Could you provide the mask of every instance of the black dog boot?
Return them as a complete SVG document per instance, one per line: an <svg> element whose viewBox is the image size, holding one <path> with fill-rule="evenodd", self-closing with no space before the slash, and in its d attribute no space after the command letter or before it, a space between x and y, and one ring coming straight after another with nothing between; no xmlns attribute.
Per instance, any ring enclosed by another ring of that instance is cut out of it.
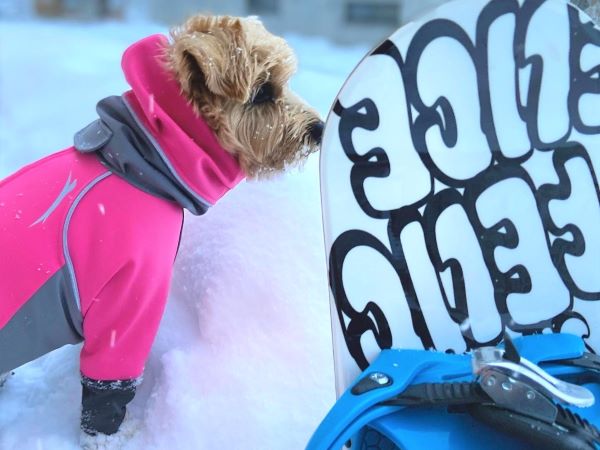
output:
<svg viewBox="0 0 600 450"><path fill-rule="evenodd" d="M126 405L134 398L137 386L140 382L140 379L128 380L95 380L82 376L82 404L81 427L84 432L90 435L95 435L99 433L110 435L117 432L125 417L126 411Z"/></svg>

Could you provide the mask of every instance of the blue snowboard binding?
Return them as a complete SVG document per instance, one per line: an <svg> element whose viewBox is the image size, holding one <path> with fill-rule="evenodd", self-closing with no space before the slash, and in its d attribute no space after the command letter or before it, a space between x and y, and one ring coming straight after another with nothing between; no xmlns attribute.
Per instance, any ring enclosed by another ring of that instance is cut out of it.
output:
<svg viewBox="0 0 600 450"><path fill-rule="evenodd" d="M337 450L345 446L354 450L437 449L574 449L589 450L600 449L600 406L594 404L594 397L600 397L600 356L587 352L581 338L567 334L526 335L512 341L506 334L504 342L497 347L482 347L469 354L459 355L420 350L385 350L340 398L318 428L307 446L307 450Z"/></svg>

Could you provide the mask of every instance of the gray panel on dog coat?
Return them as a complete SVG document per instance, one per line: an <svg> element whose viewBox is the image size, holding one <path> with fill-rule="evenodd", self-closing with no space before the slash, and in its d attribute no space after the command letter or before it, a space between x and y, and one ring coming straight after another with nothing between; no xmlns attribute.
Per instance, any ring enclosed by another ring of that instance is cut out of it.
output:
<svg viewBox="0 0 600 450"><path fill-rule="evenodd" d="M67 344L76 344L83 341L79 324L82 319L77 319L81 314L69 288L67 267L64 267L55 274L24 304L4 327L0 329L0 373L7 372Z"/></svg>

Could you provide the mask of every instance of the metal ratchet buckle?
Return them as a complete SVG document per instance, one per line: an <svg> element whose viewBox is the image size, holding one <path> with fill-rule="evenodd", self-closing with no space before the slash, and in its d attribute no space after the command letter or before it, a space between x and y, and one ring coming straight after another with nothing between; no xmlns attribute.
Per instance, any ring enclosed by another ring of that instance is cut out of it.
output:
<svg viewBox="0 0 600 450"><path fill-rule="evenodd" d="M584 387L557 379L536 365L519 355L511 341L508 338L505 342L506 350L490 347L482 347L472 351L472 367L474 375L478 376L479 383L488 394L496 393L501 395L506 403L508 393L512 394L513 400L515 395L522 394L529 400L533 400L536 395L536 391L555 401L579 407L591 407L595 401L593 393Z"/></svg>

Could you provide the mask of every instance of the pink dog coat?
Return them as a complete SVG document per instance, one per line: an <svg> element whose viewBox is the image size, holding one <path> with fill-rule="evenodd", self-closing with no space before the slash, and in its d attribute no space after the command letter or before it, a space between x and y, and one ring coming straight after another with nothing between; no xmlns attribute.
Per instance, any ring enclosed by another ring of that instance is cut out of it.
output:
<svg viewBox="0 0 600 450"><path fill-rule="evenodd" d="M29 165L0 182L0 337L0 374L66 344L84 341L80 359L82 375L95 380L129 380L141 375L164 309L182 225L184 207L196 214L201 214L241 180L244 176L235 159L220 146L211 130L195 113L182 95L179 85L165 69L161 59L168 38L156 34L131 46L123 55L122 66L131 89L122 96L105 99L97 105L100 118L77 134L74 146Z"/></svg>

